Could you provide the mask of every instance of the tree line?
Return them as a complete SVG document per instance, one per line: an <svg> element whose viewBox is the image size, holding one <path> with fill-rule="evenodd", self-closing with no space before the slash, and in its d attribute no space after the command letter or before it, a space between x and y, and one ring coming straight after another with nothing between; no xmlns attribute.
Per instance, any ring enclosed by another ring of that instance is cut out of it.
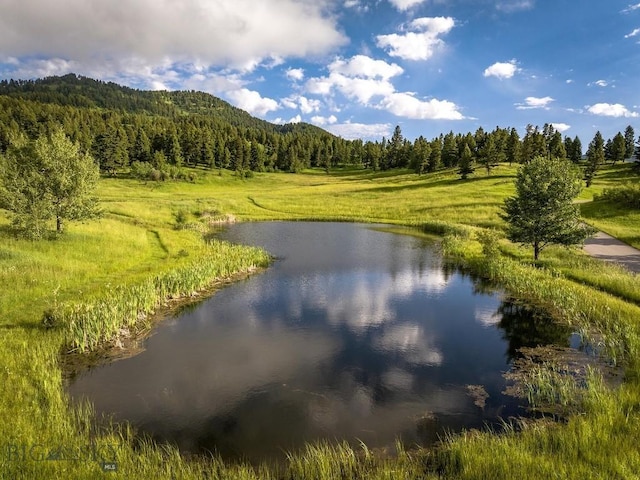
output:
<svg viewBox="0 0 640 480"><path fill-rule="evenodd" d="M83 152L92 154L104 174L130 170L141 175L155 175L159 180L175 174L182 166L232 170L243 176L262 171L296 172L311 167L330 169L340 165L351 165L374 170L411 169L419 174L455 167L463 179L482 168L488 175L499 162L526 163L539 156L568 159L575 164L583 161L583 143L579 137L564 136L550 123L541 127L528 125L522 138L516 128L500 128L487 132L481 127L472 133L445 133L430 139L421 136L412 141L405 138L397 125L392 136L379 141L345 140L309 124L274 125L256 118L211 95L201 92L144 92L71 74L32 81L0 81L0 153L6 152L12 139L22 134L33 141L60 128ZM637 144L633 127L628 126L625 132L605 141L599 131L587 146L586 155L585 181L590 184L602 163L621 161L632 156Z"/></svg>
<svg viewBox="0 0 640 480"><path fill-rule="evenodd" d="M103 172L112 173L129 167L136 162L149 163L160 170L164 165L197 167L213 169L230 169L243 173L249 171L283 171L294 172L311 167L329 167L349 162L351 143L314 127L297 126L293 128L276 130L271 129L236 126L222 119L202 114L169 117L94 108L84 108L42 103L0 95L0 153L5 152L13 138L23 135L32 140L51 133L60 127L71 140L78 143L82 150L92 154Z"/></svg>
<svg viewBox="0 0 640 480"><path fill-rule="evenodd" d="M585 178L592 178L600 165L606 162L617 163L634 156L640 156L640 137L635 142L635 134L632 125L627 126L624 133L617 133L614 138L605 142L600 132L596 132L586 151L586 158L583 158L583 144L579 137L564 136L551 124L545 124L541 130L538 126L528 125L522 139L515 128L503 128L497 127L492 131L485 131L481 126L474 133L458 134L451 132L428 140L421 136L413 142L403 138L400 127L396 126L393 136L387 141L384 137L381 142L368 142L364 144L366 163L374 169L410 168L419 173L432 172L442 168L456 168L463 179L474 172L476 168L483 168L488 175L494 167L503 162L520 164L529 162L537 157L543 157L567 159L576 164L586 161L587 165Z"/></svg>

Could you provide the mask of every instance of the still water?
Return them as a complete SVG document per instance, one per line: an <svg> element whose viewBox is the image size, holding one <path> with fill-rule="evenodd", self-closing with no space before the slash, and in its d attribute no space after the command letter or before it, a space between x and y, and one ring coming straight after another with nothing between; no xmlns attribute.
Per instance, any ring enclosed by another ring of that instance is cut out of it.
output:
<svg viewBox="0 0 640 480"><path fill-rule="evenodd" d="M283 452L302 448L305 442L320 440L364 441L371 448L392 446L398 437L407 445L431 443L446 431L479 428L522 413L512 398L501 395L506 383L502 376L520 346L552 342L568 345L569 332L556 328L541 328L532 313L506 301L500 292L485 290L467 276L445 267L434 244L409 236L386 232L367 225L340 223L273 222L235 224L218 236L231 242L262 246L278 258L266 271L222 289L208 299L163 322L145 344L145 351L134 357L95 368L73 379L68 388L73 399L89 398L98 412L126 421L160 441L172 442L185 452L217 452L225 458L255 461L282 458Z"/></svg>

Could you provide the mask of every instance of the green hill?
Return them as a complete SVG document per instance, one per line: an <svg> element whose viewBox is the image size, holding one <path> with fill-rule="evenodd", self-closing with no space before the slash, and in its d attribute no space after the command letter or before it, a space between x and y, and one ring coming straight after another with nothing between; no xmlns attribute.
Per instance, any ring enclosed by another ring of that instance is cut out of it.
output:
<svg viewBox="0 0 640 480"><path fill-rule="evenodd" d="M54 76L33 80L0 80L0 95L27 100L39 103L85 108L98 108L133 113L171 117L190 115L202 115L223 120L237 127L254 128L283 133L301 130L311 131L315 134L326 134L327 132L315 126L303 123L298 124L278 125L259 119L219 98L205 92L193 91L147 91L130 88L111 82L106 82L70 73L63 76Z"/></svg>
<svg viewBox="0 0 640 480"><path fill-rule="evenodd" d="M204 92L188 91L144 91L72 74L35 80L5 80L0 83L0 153L6 150L11 138L21 134L34 138L61 126L69 136L96 157L104 170L111 171L127 167L133 162L150 162L157 152L162 152L169 164L224 168L245 171L295 171L314 166L323 166L353 158L350 142L337 137L315 126L306 123L278 125L259 119L219 98Z"/></svg>

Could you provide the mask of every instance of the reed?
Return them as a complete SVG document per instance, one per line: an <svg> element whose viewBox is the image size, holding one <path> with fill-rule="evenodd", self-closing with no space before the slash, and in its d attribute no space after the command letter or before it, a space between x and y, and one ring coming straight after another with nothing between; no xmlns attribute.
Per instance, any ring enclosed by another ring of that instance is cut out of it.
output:
<svg viewBox="0 0 640 480"><path fill-rule="evenodd" d="M184 266L153 276L138 284L109 287L99 298L86 302L69 304L60 306L56 305L44 314L53 325L62 325L66 333L65 339L71 351L88 352L106 344L112 344L122 337L150 327L149 317L160 306L171 300L194 296L215 282L227 278L233 274L245 273L267 266L270 260L268 254L260 249L233 245L226 242L213 241L199 254L197 259Z"/></svg>
<svg viewBox="0 0 640 480"><path fill-rule="evenodd" d="M638 329L637 279L587 261L577 252L549 249L540 264L531 264L526 253L498 238L499 254L488 259L476 234L486 227L499 231L503 226L497 214L505 197L513 194L514 167L501 165L494 175L460 183L454 171L418 176L405 172L308 172L304 174L258 174L249 181L241 181L227 173L201 176L195 184L168 182L159 185L118 178L103 179L98 190L106 215L100 222L70 226L68 234L55 242L34 243L15 239L2 229L8 218L0 211L0 404L0 479L144 479L149 478L210 479L443 479L637 478L640 467L640 369ZM569 322L624 367L624 382L617 388L606 387L596 376L585 384L563 385L554 375L544 371L531 376L529 386L534 403L546 398L570 403L573 387L580 387L581 414L570 416L563 422L509 422L497 433L472 431L444 437L440 446L431 450L397 447L398 454L387 459L364 447L319 443L291 453L282 468L226 463L215 457L187 460L174 448L141 439L131 426L96 418L90 404L70 405L65 394L58 357L62 346L88 350L116 338L122 328L142 328L165 302L208 287L214 280L269 261L264 252L221 244L204 247L199 229L175 229L174 211L190 212L189 221L200 223L206 212L230 212L242 220L355 220L415 226L428 233L444 234L443 250L468 272L496 281L519 296L547 307L559 320ZM105 473L95 461L37 461L6 455L11 444L81 447L89 442L116 448L118 472ZM589 221L610 233L639 242L640 214L602 200L581 206ZM582 196L584 200L629 176L620 164L598 178ZM58 328L42 328L42 311L70 315L57 322Z"/></svg>
<svg viewBox="0 0 640 480"><path fill-rule="evenodd" d="M465 265L477 274L503 286L514 295L542 306L548 310L558 318L578 330L585 332L590 342L604 346L606 355L615 363L637 363L640 350L640 325L637 320L640 316L640 307L630 303L617 296L593 289L558 275L555 270L540 268L532 264L524 263L501 255L488 257L482 254L479 242L472 240L464 240L458 235L447 235L443 242L443 248L445 253Z"/></svg>

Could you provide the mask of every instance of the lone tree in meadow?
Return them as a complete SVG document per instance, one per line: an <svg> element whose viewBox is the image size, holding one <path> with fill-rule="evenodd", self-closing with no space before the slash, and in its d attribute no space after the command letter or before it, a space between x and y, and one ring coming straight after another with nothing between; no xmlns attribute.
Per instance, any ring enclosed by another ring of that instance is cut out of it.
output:
<svg viewBox="0 0 640 480"><path fill-rule="evenodd" d="M48 222L55 219L57 232L62 233L64 229L64 222L70 220L81 220L93 217L97 214L97 201L93 194L99 178L99 168L91 156L80 152L79 146L67 138L62 130L58 129L48 136L42 136L34 141L28 141L23 138L15 140L0 163L0 206L13 213L12 226L20 233L29 238L36 239L41 238L46 231Z"/></svg>
<svg viewBox="0 0 640 480"><path fill-rule="evenodd" d="M507 234L510 241L532 246L534 251L534 259L538 259L540 253L546 245L555 244L568 246L582 243L585 239L593 233L593 229L581 222L578 206L573 203L574 198L580 193L582 186L580 169L566 160L537 157L521 167L516 177L516 195L505 200L504 212L501 216L508 224Z"/></svg>

